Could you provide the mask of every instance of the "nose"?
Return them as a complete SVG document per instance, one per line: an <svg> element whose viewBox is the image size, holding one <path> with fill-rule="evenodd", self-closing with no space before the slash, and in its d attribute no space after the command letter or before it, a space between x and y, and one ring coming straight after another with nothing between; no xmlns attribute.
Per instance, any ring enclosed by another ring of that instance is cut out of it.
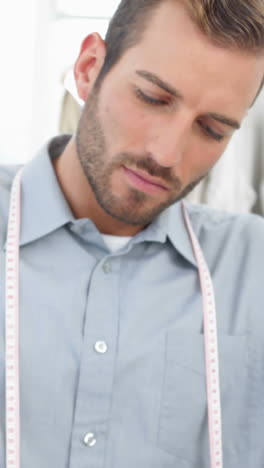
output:
<svg viewBox="0 0 264 468"><path fill-rule="evenodd" d="M148 146L148 150L157 163L162 167L172 168L175 166L180 165L184 158L191 140L191 122L189 117L178 114L177 118L169 118L167 119L156 127L152 134L151 140Z"/></svg>

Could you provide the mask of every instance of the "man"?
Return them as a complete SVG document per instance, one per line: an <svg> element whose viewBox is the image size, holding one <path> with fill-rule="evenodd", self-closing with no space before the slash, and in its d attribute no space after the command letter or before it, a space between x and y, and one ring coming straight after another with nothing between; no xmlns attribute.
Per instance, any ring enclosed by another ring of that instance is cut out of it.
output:
<svg viewBox="0 0 264 468"><path fill-rule="evenodd" d="M123 0L112 21L105 42L95 33L84 40L75 68L76 87L85 105L76 136L64 136L53 139L22 172L20 256L20 387L21 409L21 468L191 468L210 467L202 304L197 263L183 217L180 200L205 176L222 154L234 131L238 129L262 86L264 70L264 5L262 0ZM204 207L187 206L187 210L212 275L216 298L223 433L223 466L230 468L264 468L263 432L264 428L264 337L263 318L264 288L261 274L264 262L264 222L259 217L218 214ZM0 291L0 414L5 415L5 300L5 269L7 226L11 185L18 168L1 168L0 212L1 216ZM0 418L0 468L5 467L5 417Z"/></svg>

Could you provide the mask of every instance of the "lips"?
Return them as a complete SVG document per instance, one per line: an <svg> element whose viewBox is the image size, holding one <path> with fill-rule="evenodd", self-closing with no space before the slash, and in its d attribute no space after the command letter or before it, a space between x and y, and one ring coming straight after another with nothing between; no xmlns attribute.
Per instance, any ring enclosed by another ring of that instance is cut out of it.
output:
<svg viewBox="0 0 264 468"><path fill-rule="evenodd" d="M152 185L163 189L164 190L168 190L168 187L167 187L158 179L151 177L150 175L143 172L133 170L125 167L125 169L129 171L134 174L145 182Z"/></svg>
<svg viewBox="0 0 264 468"><path fill-rule="evenodd" d="M164 193L168 193L168 188L162 185L161 181L157 179L150 176L144 172L132 170L124 166L122 166L124 176L127 183L134 188L140 192L145 193L151 196L164 196Z"/></svg>

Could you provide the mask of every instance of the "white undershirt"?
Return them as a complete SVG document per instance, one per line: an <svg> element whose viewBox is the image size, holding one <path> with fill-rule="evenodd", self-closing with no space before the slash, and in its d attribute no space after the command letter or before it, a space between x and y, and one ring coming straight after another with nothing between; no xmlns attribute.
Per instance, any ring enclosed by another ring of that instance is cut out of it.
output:
<svg viewBox="0 0 264 468"><path fill-rule="evenodd" d="M115 252L127 245L130 240L132 237L117 236L107 235L102 235L104 241L107 246L111 252Z"/></svg>

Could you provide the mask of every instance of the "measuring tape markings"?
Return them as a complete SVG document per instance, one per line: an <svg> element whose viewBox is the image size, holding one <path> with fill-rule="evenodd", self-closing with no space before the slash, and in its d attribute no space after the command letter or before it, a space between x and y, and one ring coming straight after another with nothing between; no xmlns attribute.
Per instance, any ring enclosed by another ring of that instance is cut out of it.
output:
<svg viewBox="0 0 264 468"><path fill-rule="evenodd" d="M21 171L19 171L14 180L11 193L8 226L7 245L6 268L6 365L6 468L20 468L20 408L19 385L19 277L19 242L20 220L20 191Z"/></svg>
<svg viewBox="0 0 264 468"><path fill-rule="evenodd" d="M203 301L204 344L205 348L206 378L207 391L208 413L209 443L210 450L211 468L223 468L222 439L222 425L220 392L219 371L217 328L216 311L213 286L210 274L198 241L194 233L185 205L183 204L183 211L185 220L192 243L195 256L197 260Z"/></svg>

